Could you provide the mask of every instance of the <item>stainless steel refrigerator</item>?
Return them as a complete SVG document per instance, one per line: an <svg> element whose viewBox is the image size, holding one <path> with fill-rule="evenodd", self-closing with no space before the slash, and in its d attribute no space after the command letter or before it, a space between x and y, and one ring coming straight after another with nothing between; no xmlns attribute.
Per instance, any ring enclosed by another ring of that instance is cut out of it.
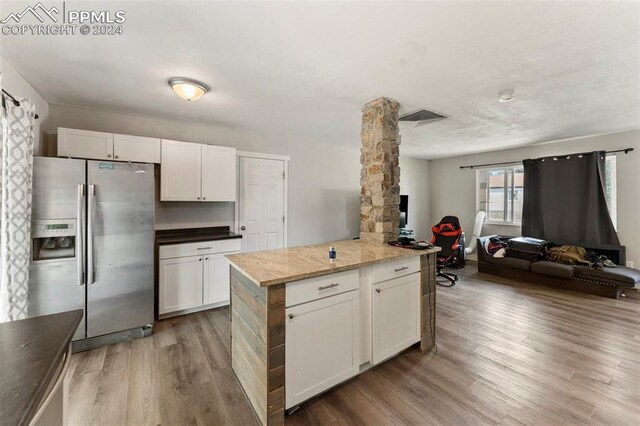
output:
<svg viewBox="0 0 640 426"><path fill-rule="evenodd" d="M36 316L74 309L84 309L84 318L74 338L74 350L81 350L151 334L154 314L154 165L41 157L34 157L32 221L32 259L30 269L28 315Z"/></svg>

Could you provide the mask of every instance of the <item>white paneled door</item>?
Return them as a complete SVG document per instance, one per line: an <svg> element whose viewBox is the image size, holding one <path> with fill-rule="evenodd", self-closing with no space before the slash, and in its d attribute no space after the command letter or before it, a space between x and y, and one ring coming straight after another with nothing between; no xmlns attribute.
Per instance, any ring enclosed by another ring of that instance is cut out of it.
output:
<svg viewBox="0 0 640 426"><path fill-rule="evenodd" d="M248 252L280 248L284 247L284 238L285 212L284 207L285 197L284 178L285 162L281 160L246 157L241 156L239 161L240 171L238 216L240 232L243 236L242 241L242 252Z"/></svg>

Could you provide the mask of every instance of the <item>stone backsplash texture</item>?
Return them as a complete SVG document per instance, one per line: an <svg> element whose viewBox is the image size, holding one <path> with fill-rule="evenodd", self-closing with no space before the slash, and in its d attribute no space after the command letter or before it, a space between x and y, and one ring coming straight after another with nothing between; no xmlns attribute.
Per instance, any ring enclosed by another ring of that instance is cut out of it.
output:
<svg viewBox="0 0 640 426"><path fill-rule="evenodd" d="M361 135L362 144L361 153L361 215L360 238L364 240L371 240L386 242L398 239L400 214L399 206L400 200L400 179L399 154L400 136L398 130L398 115L399 105L396 101L382 97L366 104L363 108Z"/></svg>

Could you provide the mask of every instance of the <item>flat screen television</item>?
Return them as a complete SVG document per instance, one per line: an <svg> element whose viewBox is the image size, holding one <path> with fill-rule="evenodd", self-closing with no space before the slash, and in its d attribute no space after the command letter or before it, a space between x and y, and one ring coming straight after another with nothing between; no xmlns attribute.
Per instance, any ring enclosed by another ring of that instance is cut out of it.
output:
<svg viewBox="0 0 640 426"><path fill-rule="evenodd" d="M399 204L400 212L400 228L405 228L408 224L408 195L400 195L400 206Z"/></svg>

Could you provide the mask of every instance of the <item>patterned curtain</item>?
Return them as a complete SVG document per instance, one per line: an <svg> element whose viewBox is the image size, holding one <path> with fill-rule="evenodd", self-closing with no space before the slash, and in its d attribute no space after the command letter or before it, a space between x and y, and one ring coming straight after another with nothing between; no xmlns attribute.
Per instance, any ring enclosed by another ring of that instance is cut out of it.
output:
<svg viewBox="0 0 640 426"><path fill-rule="evenodd" d="M11 100L5 99L2 115L2 139L0 143L0 322L9 321L25 318L27 314L28 280L29 276L32 185L32 170L34 142L34 107L28 99L18 99L20 106L15 106Z"/></svg>

